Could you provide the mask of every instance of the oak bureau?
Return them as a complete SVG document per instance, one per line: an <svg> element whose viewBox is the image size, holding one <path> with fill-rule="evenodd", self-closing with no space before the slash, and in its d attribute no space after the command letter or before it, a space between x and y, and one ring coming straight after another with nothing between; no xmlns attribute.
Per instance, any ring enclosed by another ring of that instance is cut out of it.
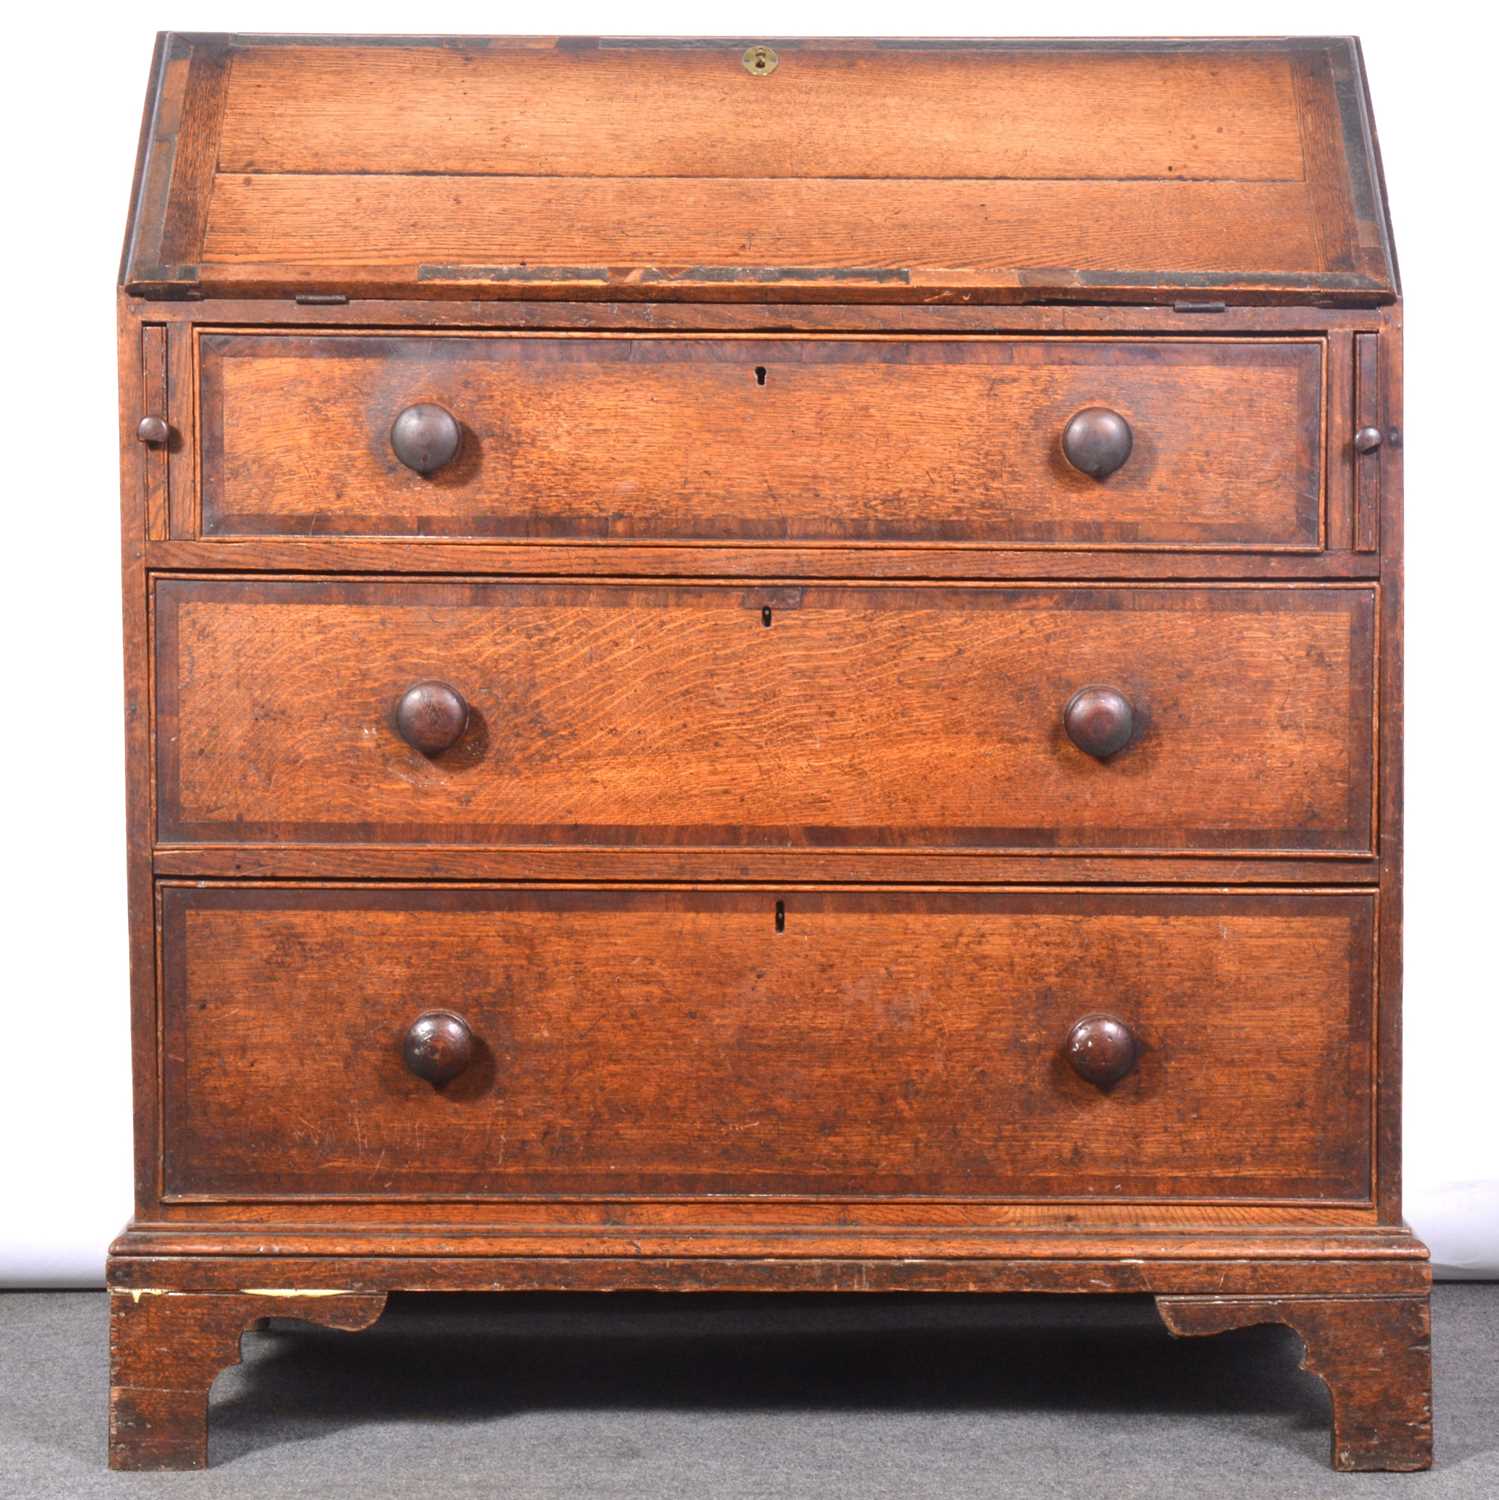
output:
<svg viewBox="0 0 1499 1500"><path fill-rule="evenodd" d="M121 1469L203 1466L209 1385L265 1317L366 1328L394 1290L1144 1292L1178 1336L1287 1323L1331 1391L1336 1467L1414 1469L1430 1463L1428 1262L1400 1214L1401 359L1399 290L1358 46L1350 40L1023 42L371 38L163 35L152 70L119 301L136 1148L136 1213L112 1248L110 1458Z"/></svg>

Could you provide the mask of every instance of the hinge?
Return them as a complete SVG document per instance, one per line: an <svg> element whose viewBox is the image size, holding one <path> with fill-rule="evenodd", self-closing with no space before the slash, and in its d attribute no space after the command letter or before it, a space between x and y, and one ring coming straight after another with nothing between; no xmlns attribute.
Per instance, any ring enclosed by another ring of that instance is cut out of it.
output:
<svg viewBox="0 0 1499 1500"><path fill-rule="evenodd" d="M198 283L186 283L175 285L157 284L128 287L126 291L147 301L191 301L204 300L205 295Z"/></svg>
<svg viewBox="0 0 1499 1500"><path fill-rule="evenodd" d="M347 305L349 298L346 294L334 293L321 294L317 293L299 293L294 295L294 300L297 305L310 306L336 306Z"/></svg>
<svg viewBox="0 0 1499 1500"><path fill-rule="evenodd" d="M1170 303L1111 298L1039 297L1024 297L1022 305L1034 307L1054 307L1080 311L1103 308L1131 311L1169 307L1176 313L1223 313L1227 311L1227 303L1223 301L1174 301Z"/></svg>

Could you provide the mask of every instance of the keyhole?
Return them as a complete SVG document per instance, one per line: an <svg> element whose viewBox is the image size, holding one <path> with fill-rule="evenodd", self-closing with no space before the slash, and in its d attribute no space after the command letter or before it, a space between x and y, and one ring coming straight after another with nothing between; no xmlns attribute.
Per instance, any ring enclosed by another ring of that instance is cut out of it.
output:
<svg viewBox="0 0 1499 1500"><path fill-rule="evenodd" d="M785 910L784 901L777 901L775 907L774 927L777 934L785 931Z"/></svg>
<svg viewBox="0 0 1499 1500"><path fill-rule="evenodd" d="M762 609L761 619L763 627L770 628L773 621L773 612L771 607L765 605Z"/></svg>
<svg viewBox="0 0 1499 1500"><path fill-rule="evenodd" d="M756 366L754 372L756 380L758 386L764 387L766 383L767 372L766 367L760 366Z"/></svg>

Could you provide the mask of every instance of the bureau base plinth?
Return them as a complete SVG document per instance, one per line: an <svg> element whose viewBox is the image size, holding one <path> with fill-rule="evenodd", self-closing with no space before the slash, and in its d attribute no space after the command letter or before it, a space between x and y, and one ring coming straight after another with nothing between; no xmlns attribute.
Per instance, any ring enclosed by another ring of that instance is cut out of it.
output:
<svg viewBox="0 0 1499 1500"><path fill-rule="evenodd" d="M247 1235L176 1228L130 1231L116 1242L110 1261L111 1353L109 1460L112 1469L197 1469L207 1465L208 1391L218 1372L240 1361L240 1337L275 1316L353 1332L373 1326L393 1291L1000 1293L1153 1294L1166 1327L1177 1336L1208 1335L1269 1322L1287 1324L1305 1344L1304 1366L1328 1385L1333 1407L1332 1464L1339 1470L1416 1470L1432 1463L1429 1280L1425 1248L1405 1230L1376 1228L1310 1233L1292 1229L1174 1231L1160 1234L1076 1233L1064 1244L1047 1232L866 1236L866 1254L849 1254L855 1232L782 1236L779 1252L765 1254L767 1234L731 1236L709 1230L692 1234L638 1235L654 1253L625 1254L602 1236L592 1255L558 1238L519 1254L514 1232L413 1233L411 1254L391 1255L391 1234L346 1234L344 1253L297 1254L296 1245L318 1237L290 1230L280 1253L250 1253Z"/></svg>

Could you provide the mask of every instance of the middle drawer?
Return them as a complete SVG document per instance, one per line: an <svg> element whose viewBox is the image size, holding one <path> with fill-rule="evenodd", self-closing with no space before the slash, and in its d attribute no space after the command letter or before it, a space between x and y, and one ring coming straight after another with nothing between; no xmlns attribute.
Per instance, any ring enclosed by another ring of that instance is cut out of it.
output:
<svg viewBox="0 0 1499 1500"><path fill-rule="evenodd" d="M1371 848L1374 592L1369 586L812 587L162 578L155 587L158 834L163 843L292 842L703 847L915 848L1366 852ZM1093 714L1067 710L1091 687ZM1109 731L1122 731L1124 746L1107 754Z"/></svg>

